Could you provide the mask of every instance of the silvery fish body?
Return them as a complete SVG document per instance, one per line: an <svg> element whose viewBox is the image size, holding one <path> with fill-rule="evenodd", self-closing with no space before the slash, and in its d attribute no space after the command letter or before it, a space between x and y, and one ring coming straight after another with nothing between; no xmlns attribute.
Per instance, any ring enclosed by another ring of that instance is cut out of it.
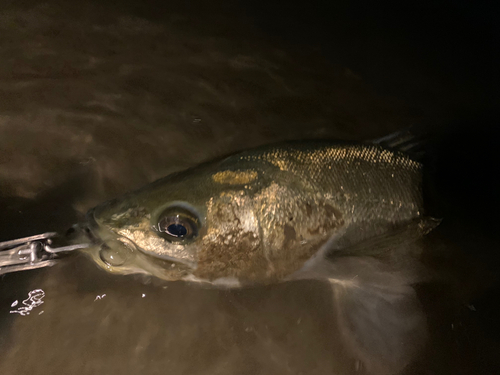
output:
<svg viewBox="0 0 500 375"><path fill-rule="evenodd" d="M213 283L267 283L291 278L306 265L317 259L319 251L324 256L384 234L423 218L422 179L422 165L402 153L385 149L377 145L336 142L294 142L262 147L165 177L139 190L97 207L89 213L92 233L107 244L104 249L89 251L97 263L109 271L119 273L145 273L169 280L198 280ZM417 233L423 226L416 226Z"/></svg>

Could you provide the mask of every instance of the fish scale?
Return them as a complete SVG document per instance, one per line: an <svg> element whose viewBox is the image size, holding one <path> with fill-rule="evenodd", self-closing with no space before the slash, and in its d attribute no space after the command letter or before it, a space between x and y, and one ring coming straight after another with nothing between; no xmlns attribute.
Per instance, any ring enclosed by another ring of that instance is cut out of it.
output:
<svg viewBox="0 0 500 375"><path fill-rule="evenodd" d="M369 206L357 204L357 200L386 205L396 205L400 208L411 212L402 212L402 216L408 216L422 209L421 186L421 164L400 153L395 153L376 146L353 145L341 146L330 146L326 145L313 149L307 146L300 148L293 146L288 149L278 148L261 155L249 155L242 158L251 161L262 160L278 167L283 171L288 171L300 177L314 182L316 189L324 194L332 194L344 198L344 204L355 208L364 207L364 213L368 212ZM395 179L395 184L383 183L388 179Z"/></svg>

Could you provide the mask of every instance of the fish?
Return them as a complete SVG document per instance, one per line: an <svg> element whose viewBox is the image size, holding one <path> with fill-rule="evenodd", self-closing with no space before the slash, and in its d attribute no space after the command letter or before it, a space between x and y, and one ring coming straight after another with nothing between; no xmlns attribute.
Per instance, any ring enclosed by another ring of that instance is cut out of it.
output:
<svg viewBox="0 0 500 375"><path fill-rule="evenodd" d="M291 278L304 267L347 252L358 246L357 253L363 253L360 244L374 252L369 240L375 243L382 238L413 238L411 232L418 237L427 233L437 225L438 221L425 215L422 188L422 164L403 152L388 149L376 144L364 144L345 142L309 141L269 145L246 151L167 176L140 189L89 210L87 231L104 244L97 251L95 247L89 253L96 263L109 272L120 274L145 273L167 280L187 280L219 285L245 285L257 283L272 283Z"/></svg>
<svg viewBox="0 0 500 375"><path fill-rule="evenodd" d="M419 242L441 222L426 213L423 195L423 164L411 155L410 141L401 143L406 152L400 150L394 137L378 142L316 141L290 142L261 146L169 175L133 192L95 207L88 212L84 230L97 245L83 250L102 269L115 274L142 274L168 281L196 282L212 287L235 288L300 280L322 280L331 290L333 310L340 335L353 360L355 370L384 374L396 373L406 366L422 346L426 336L425 318L413 286L418 280L415 262L421 249Z"/></svg>

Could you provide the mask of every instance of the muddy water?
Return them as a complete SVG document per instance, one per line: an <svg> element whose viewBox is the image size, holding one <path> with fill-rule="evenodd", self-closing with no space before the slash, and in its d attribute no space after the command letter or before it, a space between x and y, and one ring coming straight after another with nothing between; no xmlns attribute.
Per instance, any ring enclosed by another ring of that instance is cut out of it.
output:
<svg viewBox="0 0 500 375"><path fill-rule="evenodd" d="M364 139L384 135L409 124L424 123L427 127L454 122L457 116L490 109L493 99L481 90L442 78L442 71L412 53L409 47L401 55L390 51L405 44L382 34L361 33L349 43L357 18L342 20L333 38L339 53L333 58L335 48L318 48L327 43L281 32L296 21L299 12L286 13L273 29L271 17L281 13L274 9L266 19L264 9L243 2L232 5L197 3L141 4L125 3L119 9L105 3L72 4L55 2L11 4L0 13L0 174L1 240L51 230L65 230L93 205L167 174L231 152L278 140L321 138ZM340 334L328 288L320 283L302 282L238 291L220 291L197 288L180 283L164 284L149 280L106 275L83 257L74 257L48 269L3 276L0 283L0 373L67 374L343 374L367 372ZM490 295L483 293L496 277L482 250L499 244L479 229L491 217L475 210L470 198L478 190L465 190L469 194L461 212L452 204L444 204L444 211L458 217L427 245L440 251L424 261L440 272L440 281L417 288L429 325L429 342L417 355L408 355L408 367L398 372L409 374L487 373L492 368L498 337L482 333L495 330L475 318L475 313L491 314ZM359 63L361 55L348 46L359 45L374 61ZM366 46L379 39L386 41L379 56ZM42 304L35 305L28 292L42 289ZM464 219L464 211L479 219L472 228ZM457 228L472 232L476 235L457 239ZM413 342L402 343L402 353L413 353ZM484 257L478 260L465 251L472 246ZM19 307L32 306L29 315L19 315ZM295 33L308 37L304 27Z"/></svg>

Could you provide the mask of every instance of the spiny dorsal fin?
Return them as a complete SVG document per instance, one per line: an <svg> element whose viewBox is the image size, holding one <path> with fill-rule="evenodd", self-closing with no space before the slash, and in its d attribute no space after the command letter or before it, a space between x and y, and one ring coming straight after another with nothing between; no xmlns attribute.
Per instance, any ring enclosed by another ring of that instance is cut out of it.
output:
<svg viewBox="0 0 500 375"><path fill-rule="evenodd" d="M428 142L427 137L423 134L418 134L413 126L390 134L370 141L370 143L379 145L385 148L402 152L408 155L415 160L421 160L426 155Z"/></svg>

